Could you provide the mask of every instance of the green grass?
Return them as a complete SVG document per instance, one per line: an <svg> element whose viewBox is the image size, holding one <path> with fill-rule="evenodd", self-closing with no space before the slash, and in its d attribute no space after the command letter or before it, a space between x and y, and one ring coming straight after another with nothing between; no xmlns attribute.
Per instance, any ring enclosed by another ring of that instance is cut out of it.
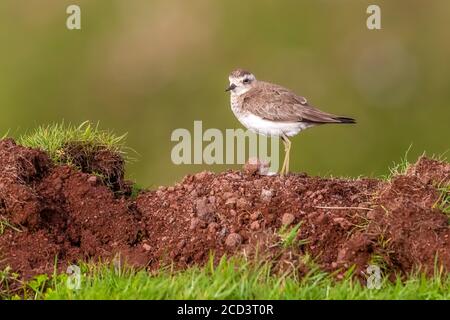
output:
<svg viewBox="0 0 450 320"><path fill-rule="evenodd" d="M278 232L278 234L281 240L281 245L285 248L293 247L297 247L305 244L308 242L307 239L297 239L297 238L302 222L301 222L296 225L292 227L287 226L283 225Z"/></svg>
<svg viewBox="0 0 450 320"><path fill-rule="evenodd" d="M12 229L17 232L22 232L22 231L19 227L15 226L7 221L6 219L0 217L0 237L4 232L7 228L8 228Z"/></svg>
<svg viewBox="0 0 450 320"><path fill-rule="evenodd" d="M440 193L439 199L436 202L433 207L438 209L449 216L450 219L450 184L445 186L439 187L437 187L437 189Z"/></svg>
<svg viewBox="0 0 450 320"><path fill-rule="evenodd" d="M12 272L11 267L7 267L2 270L0 270L0 300L4 299L13 298L12 292L13 292L11 288L10 287L10 283L14 283L18 281L19 277L19 274Z"/></svg>
<svg viewBox="0 0 450 320"><path fill-rule="evenodd" d="M5 132L7 133L4 133L1 137L0 135L0 140L2 140L8 137L9 135L9 131L9 130Z"/></svg>
<svg viewBox="0 0 450 320"><path fill-rule="evenodd" d="M141 192L147 189L138 184L134 183L133 183L131 192L131 196L129 196L133 199L136 199Z"/></svg>
<svg viewBox="0 0 450 320"><path fill-rule="evenodd" d="M390 180L392 177L405 174L407 170L411 164L408 159L408 155L412 148L412 143L408 148L404 155L400 160L399 162L394 162L394 163L389 169L389 173L385 175L382 176L382 179L386 180Z"/></svg>
<svg viewBox="0 0 450 320"><path fill-rule="evenodd" d="M450 299L450 277L439 273L432 278L428 278L418 273L403 283L399 278L395 282L390 282L386 279L382 279L381 289L370 289L353 277L348 271L342 280L337 281L334 276L313 268L306 276L298 277L294 274L273 275L268 264L261 264L257 266L236 258L224 259L216 266L211 263L202 268L194 267L182 272L163 270L152 275L144 271L135 271L129 268L119 268L113 266L83 265L80 290L68 289L67 282L68 276L64 274L59 275L50 280L47 276L39 276L26 284L27 288L25 298L32 299ZM4 294L3 298L20 298L17 292L14 296Z"/></svg>
<svg viewBox="0 0 450 320"><path fill-rule="evenodd" d="M100 129L99 124L93 125L89 121L85 121L81 125L76 126L62 122L39 127L32 132L19 137L18 142L21 145L34 148L38 148L47 152L52 160L56 163L65 163L63 156L64 152L64 147L69 143L81 143L87 147L96 147L100 146L117 153L126 156L129 149L125 145L126 134L118 136L110 131Z"/></svg>

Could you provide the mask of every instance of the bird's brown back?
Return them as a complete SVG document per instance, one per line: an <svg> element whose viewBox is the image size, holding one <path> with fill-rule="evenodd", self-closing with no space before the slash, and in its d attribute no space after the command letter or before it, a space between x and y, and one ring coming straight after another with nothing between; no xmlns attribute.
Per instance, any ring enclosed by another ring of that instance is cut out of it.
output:
<svg viewBox="0 0 450 320"><path fill-rule="evenodd" d="M242 112L250 112L264 119L279 122L300 122L323 123L340 123L339 117L322 111L308 104L307 99L294 93L288 89L278 85L262 81L257 81L252 89L238 97Z"/></svg>

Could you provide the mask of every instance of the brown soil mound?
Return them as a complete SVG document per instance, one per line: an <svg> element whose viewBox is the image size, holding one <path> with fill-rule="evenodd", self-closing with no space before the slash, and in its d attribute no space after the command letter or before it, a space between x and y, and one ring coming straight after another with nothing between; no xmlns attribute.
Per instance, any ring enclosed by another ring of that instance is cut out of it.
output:
<svg viewBox="0 0 450 320"><path fill-rule="evenodd" d="M117 199L112 191L100 182L97 176L89 175L67 166L52 166L45 153L15 145L12 140L0 141L0 201L1 205L0 213L3 219L19 227L21 232L7 228L0 237L0 267L10 265L16 271L26 276L43 272L51 272L56 256L62 265L68 262L91 257L110 257L122 248L129 248L139 241L139 237L143 231L138 214L129 201L123 198Z"/></svg>
<svg viewBox="0 0 450 320"><path fill-rule="evenodd" d="M80 260L111 259L119 254L132 264L140 267L157 268L163 263L173 263L180 268L205 262L213 251L217 259L224 254L258 255L273 258L276 267L292 266L300 271L304 269L301 257L307 253L325 270L346 269L353 265L363 272L369 263L382 263L385 270L407 272L419 267L432 271L436 262L450 271L450 238L449 217L435 207L440 195L434 184L450 184L450 164L422 158L403 175L395 177L389 182L372 179L347 180L312 177L302 174L285 177L257 175L253 169L248 167L242 172L230 171L218 174L204 172L188 176L174 186L143 192L135 199L115 193L97 176L79 171L70 166L53 166L44 152L17 146L11 139L0 141L0 221L6 221L17 228L3 227L4 231L0 236L0 270L8 266L26 278L42 272L52 273L56 256L59 270ZM283 245L280 228L289 229L301 223L296 241L286 249ZM107 170L107 162L97 163L90 157L90 167L98 165Z"/></svg>

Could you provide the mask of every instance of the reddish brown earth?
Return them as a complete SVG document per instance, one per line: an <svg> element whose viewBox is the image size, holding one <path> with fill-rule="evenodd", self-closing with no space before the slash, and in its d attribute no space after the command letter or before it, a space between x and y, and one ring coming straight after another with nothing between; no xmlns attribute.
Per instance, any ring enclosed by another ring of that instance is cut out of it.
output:
<svg viewBox="0 0 450 320"><path fill-rule="evenodd" d="M275 269L295 268L300 271L308 269L301 257L308 253L323 270L345 270L355 264L358 272L363 272L369 263L383 261L383 268L388 272L408 272L419 268L432 271L436 262L446 270L450 270L450 236L449 217L435 207L440 195L436 186L450 184L450 164L422 157L403 175L396 176L390 181L371 179L328 179L298 174L286 177L258 175L254 165L247 165L242 172L230 171L218 174L203 172L188 176L173 186L141 192L135 200L124 192L119 192L127 183L123 181L123 172L116 173L113 185L88 172L93 168L108 170L106 161L94 162L105 157L94 155L82 172L73 167L53 165L44 152L19 146L12 139L0 140L0 218L16 228L4 226L4 232L0 236L0 271L8 266L25 278L41 273L53 273L55 263L61 271L69 264L82 260L89 261L109 260L119 256L135 266L153 269L169 262L180 268L204 263L213 251L217 259L223 255L239 254L273 260ZM297 242L285 249L282 244L279 228L293 228L300 223ZM110 161L116 171L122 160L113 156Z"/></svg>

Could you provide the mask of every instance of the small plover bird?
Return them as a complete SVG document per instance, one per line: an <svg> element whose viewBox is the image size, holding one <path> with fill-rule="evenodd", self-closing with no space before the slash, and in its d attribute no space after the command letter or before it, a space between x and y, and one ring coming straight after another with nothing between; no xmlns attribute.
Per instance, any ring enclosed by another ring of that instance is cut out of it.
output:
<svg viewBox="0 0 450 320"><path fill-rule="evenodd" d="M301 131L308 128L323 124L352 124L357 122L351 118L338 116L321 111L310 105L306 99L281 86L267 82L257 80L253 74L245 70L237 69L232 72L229 76L229 87L225 90L231 92L231 109L239 121L247 128L259 134L270 136L279 136L282 140L285 147L285 156L280 175L288 174L289 168L289 159L291 143L288 138L296 135Z"/></svg>

